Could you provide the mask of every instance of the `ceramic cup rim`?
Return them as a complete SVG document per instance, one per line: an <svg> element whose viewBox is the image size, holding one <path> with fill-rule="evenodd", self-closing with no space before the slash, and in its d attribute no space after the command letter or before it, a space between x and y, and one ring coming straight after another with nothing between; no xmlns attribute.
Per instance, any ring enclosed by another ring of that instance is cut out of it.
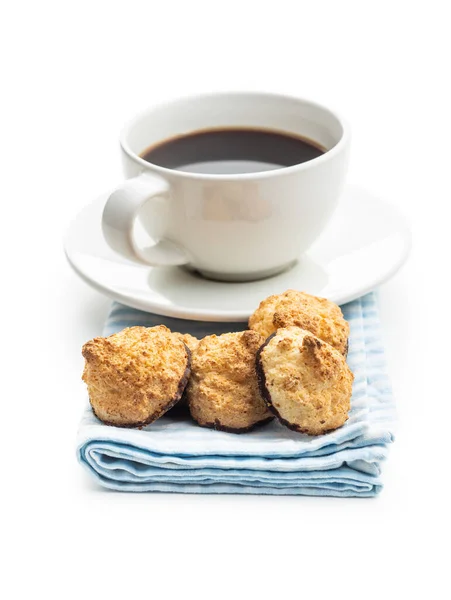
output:
<svg viewBox="0 0 451 600"><path fill-rule="evenodd" d="M315 101L301 97L267 92L225 91L181 96L168 101L153 105L142 111L126 123L120 134L120 144L124 153L144 170L151 170L167 177L209 181L244 181L266 179L289 174L299 173L316 167L332 159L346 147L349 141L350 135L349 125L345 119L335 111ZM148 118L156 110L173 107L186 101L206 100L219 97L240 98L238 97L269 98L274 100L298 102L301 106L307 105L324 112L336 119L341 127L341 136L337 143L321 155L313 159L296 165L278 168L269 171L229 174L219 174L197 173L166 168L147 161L132 150L128 142L128 138L131 131L138 123Z"/></svg>

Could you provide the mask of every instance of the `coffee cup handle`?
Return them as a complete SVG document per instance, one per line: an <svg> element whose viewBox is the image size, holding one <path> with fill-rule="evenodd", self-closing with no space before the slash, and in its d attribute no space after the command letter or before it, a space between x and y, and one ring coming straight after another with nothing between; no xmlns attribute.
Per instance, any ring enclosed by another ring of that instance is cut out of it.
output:
<svg viewBox="0 0 451 600"><path fill-rule="evenodd" d="M156 209L161 208L166 203L170 187L167 181L160 177L152 174L145 173L127 180L110 195L105 205L102 217L102 229L105 240L112 249L129 260L152 266L171 266L187 264L189 260L184 250L170 240L161 239L151 246L144 248L138 246L134 238L134 226L139 210L149 202L154 203Z"/></svg>

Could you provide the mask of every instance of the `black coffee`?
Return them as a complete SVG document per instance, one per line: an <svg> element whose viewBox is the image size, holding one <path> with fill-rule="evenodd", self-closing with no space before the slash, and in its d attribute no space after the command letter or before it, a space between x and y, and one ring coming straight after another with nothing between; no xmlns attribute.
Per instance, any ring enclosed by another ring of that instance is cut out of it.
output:
<svg viewBox="0 0 451 600"><path fill-rule="evenodd" d="M199 131L173 138L150 147L141 154L142 158L149 162L163 167L196 173L221 174L234 174L266 171L299 164L321 156L326 151L318 143L292 135L266 130L239 128L225 128Z"/></svg>

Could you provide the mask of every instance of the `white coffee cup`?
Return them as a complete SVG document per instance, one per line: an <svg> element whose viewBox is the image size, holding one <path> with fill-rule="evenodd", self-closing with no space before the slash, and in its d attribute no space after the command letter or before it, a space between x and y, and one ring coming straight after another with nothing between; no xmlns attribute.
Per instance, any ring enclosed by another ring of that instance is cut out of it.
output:
<svg viewBox="0 0 451 600"><path fill-rule="evenodd" d="M265 93L217 93L180 99L151 108L130 122L121 133L121 147L126 181L110 195L105 206L102 223L104 236L111 248L132 261L153 266L184 265L208 277L222 280L243 281L267 277L290 267L321 233L335 209L345 180L350 142L348 127L334 112L312 101ZM236 174L201 174L165 168L148 162L139 156L150 146L177 136L200 130L245 126L287 133L309 139L323 147L327 151L318 157L300 164L268 171ZM154 243L147 247L138 245L135 228L138 219Z"/></svg>

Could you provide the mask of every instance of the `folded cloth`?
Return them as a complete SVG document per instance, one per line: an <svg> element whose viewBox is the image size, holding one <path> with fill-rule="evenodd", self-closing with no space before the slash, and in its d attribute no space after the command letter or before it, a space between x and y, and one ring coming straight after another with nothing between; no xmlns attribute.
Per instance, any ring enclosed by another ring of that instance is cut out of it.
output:
<svg viewBox="0 0 451 600"><path fill-rule="evenodd" d="M371 293L341 307L351 329L348 362L355 376L349 419L342 428L321 436L310 436L293 432L275 421L257 430L241 435L216 431L199 427L189 417L173 410L154 423L140 430L118 428L104 425L93 414L90 407L86 408L78 433L77 453L80 463L105 487L121 491L203 493L225 493L372 497L382 491L381 464L386 458L388 446L394 439L393 430L395 411L380 338L380 325L375 295ZM115 303L107 320L103 334L109 335L128 326L165 324L174 331L179 331L200 337L212 333L244 329L246 324L196 322L163 317L135 310Z"/></svg>

